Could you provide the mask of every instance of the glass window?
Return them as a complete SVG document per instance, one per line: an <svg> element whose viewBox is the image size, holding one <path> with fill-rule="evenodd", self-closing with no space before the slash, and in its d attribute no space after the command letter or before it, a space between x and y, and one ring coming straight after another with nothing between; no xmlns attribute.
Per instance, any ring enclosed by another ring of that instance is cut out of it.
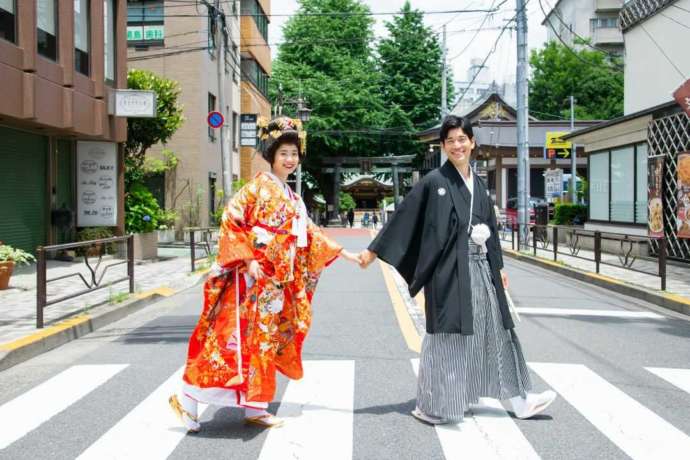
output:
<svg viewBox="0 0 690 460"><path fill-rule="evenodd" d="M268 27L269 21L260 4L255 0L241 0L241 13L244 15L251 15L260 33L266 42L268 40Z"/></svg>
<svg viewBox="0 0 690 460"><path fill-rule="evenodd" d="M15 10L16 12L15 0L0 0L0 38L4 39L13 43L15 43L16 37L16 27Z"/></svg>
<svg viewBox="0 0 690 460"><path fill-rule="evenodd" d="M646 224L648 220L648 176L647 172L648 164L648 159L647 144L643 143L636 146L636 191L635 214L635 223Z"/></svg>
<svg viewBox="0 0 690 460"><path fill-rule="evenodd" d="M165 34L164 29L164 4L163 0L147 0L143 1L128 1L127 6L127 38L128 42L141 42L140 44L150 44L161 45L164 39Z"/></svg>
<svg viewBox="0 0 690 460"><path fill-rule="evenodd" d="M37 52L41 55L57 62L58 49L57 42L58 21L57 14L58 9L56 0L36 0L37 34Z"/></svg>
<svg viewBox="0 0 690 460"><path fill-rule="evenodd" d="M634 146L613 150L611 153L611 221L620 222L634 222L634 210L635 178L634 169L635 167Z"/></svg>
<svg viewBox="0 0 690 460"><path fill-rule="evenodd" d="M89 48L90 50L90 9L88 0L74 0L74 20L75 42L75 70L85 75L90 75Z"/></svg>
<svg viewBox="0 0 690 460"><path fill-rule="evenodd" d="M215 111L216 109L216 97L212 93L208 93L208 112ZM208 136L211 141L215 141L215 129L209 126L208 129Z"/></svg>
<svg viewBox="0 0 690 460"><path fill-rule="evenodd" d="M589 166L590 172L590 197L589 201L590 205L590 220L609 220L609 152L603 153L591 154Z"/></svg>
<svg viewBox="0 0 690 460"><path fill-rule="evenodd" d="M110 82L114 82L115 78L115 8L114 6L115 0L104 0L103 4L104 8L104 73L105 81Z"/></svg>

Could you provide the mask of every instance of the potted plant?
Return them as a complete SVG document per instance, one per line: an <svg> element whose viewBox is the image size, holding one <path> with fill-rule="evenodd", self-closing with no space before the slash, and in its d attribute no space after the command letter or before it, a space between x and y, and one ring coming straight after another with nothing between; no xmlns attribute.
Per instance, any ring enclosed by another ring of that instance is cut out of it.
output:
<svg viewBox="0 0 690 460"><path fill-rule="evenodd" d="M175 238L175 223L177 216L177 212L174 210L165 210L161 212L159 217L158 238L158 243L170 243L174 242Z"/></svg>
<svg viewBox="0 0 690 460"><path fill-rule="evenodd" d="M27 265L35 260L33 255L20 249L13 248L13 246L5 245L0 242L0 290L7 289L11 275L12 275L14 268L16 264L23 264Z"/></svg>
<svg viewBox="0 0 690 460"><path fill-rule="evenodd" d="M125 204L126 213L125 220L126 232L134 234L134 258L139 259L153 259L157 258L157 235L156 231L159 226L159 218L161 214L161 210L159 205L155 198L147 188L141 184L134 184L131 188L126 197Z"/></svg>

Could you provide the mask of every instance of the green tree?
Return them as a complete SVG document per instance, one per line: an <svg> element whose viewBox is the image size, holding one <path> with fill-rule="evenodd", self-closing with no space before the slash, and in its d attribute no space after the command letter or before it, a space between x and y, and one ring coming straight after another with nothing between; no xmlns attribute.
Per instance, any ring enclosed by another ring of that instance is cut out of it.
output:
<svg viewBox="0 0 690 460"><path fill-rule="evenodd" d="M303 167L314 179L329 203L334 203L332 175L322 173L320 158L338 156L370 156L380 154L380 128L386 126L387 117L381 92L380 74L377 70L370 44L373 40L373 21L366 6L360 0L300 0L297 14L289 19L283 30L285 42L280 46L277 58L274 62L270 88L271 97L275 102L280 95L285 103L284 114L295 116L293 101L300 95L304 96L313 112L311 119L306 127L308 134L308 153ZM357 13L352 15L334 14L321 14L338 12Z"/></svg>
<svg viewBox="0 0 690 460"><path fill-rule="evenodd" d="M177 82L159 76L152 72L145 70L131 69L128 73L128 89L152 90L156 93L157 105L155 118L129 118L127 126L127 139L125 146L126 179L127 189L133 184L141 181L146 171L145 165L146 151L155 144L168 141L182 124L184 120L182 107L178 104L180 89Z"/></svg>
<svg viewBox="0 0 690 460"><path fill-rule="evenodd" d="M406 1L398 15L385 24L390 36L380 41L378 48L379 64L382 75L382 92L386 103L400 107L414 127L429 128L439 119L442 88L442 51L436 34L423 23L424 16L422 11L411 8L409 1ZM449 75L447 100L450 104L453 98L452 78Z"/></svg>
<svg viewBox="0 0 690 460"><path fill-rule="evenodd" d="M570 118L570 104L568 99L571 94L576 98L575 114L577 119L610 119L623 115L623 72L620 60L600 51L585 48L573 50L559 43L549 42L544 48L532 51L530 61L532 74L529 84L529 106L537 118L547 118L557 116Z"/></svg>

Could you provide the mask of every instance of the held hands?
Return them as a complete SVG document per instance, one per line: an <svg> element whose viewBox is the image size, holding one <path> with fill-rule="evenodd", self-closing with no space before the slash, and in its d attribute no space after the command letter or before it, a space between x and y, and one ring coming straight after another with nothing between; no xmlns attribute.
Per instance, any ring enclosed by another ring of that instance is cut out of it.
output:
<svg viewBox="0 0 690 460"><path fill-rule="evenodd" d="M340 256L349 261L359 264L361 264L359 256L359 254L355 254L348 251L344 249L342 249L340 253Z"/></svg>
<svg viewBox="0 0 690 460"><path fill-rule="evenodd" d="M364 249L359 255L359 262L360 266L362 269L366 269L375 259L376 261L377 256L375 253L367 249Z"/></svg>

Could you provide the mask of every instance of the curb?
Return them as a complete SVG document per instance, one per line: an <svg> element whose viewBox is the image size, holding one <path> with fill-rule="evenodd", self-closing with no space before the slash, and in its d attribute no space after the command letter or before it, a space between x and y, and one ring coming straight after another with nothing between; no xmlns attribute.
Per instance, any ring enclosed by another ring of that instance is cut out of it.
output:
<svg viewBox="0 0 690 460"><path fill-rule="evenodd" d="M191 287L198 286L205 278L206 270L193 273L200 278L189 286L176 290L166 287L161 287L143 293L133 294L134 298L115 305L105 305L94 309L98 313L76 315L65 320L28 335L0 345L0 372L77 339L139 311L148 306Z"/></svg>
<svg viewBox="0 0 690 460"><path fill-rule="evenodd" d="M681 296L668 293L656 292L635 287L617 279L594 273L581 270L556 263L551 261L520 253L510 249L503 248L503 253L514 259L556 272L584 282L608 289L615 292L642 300L666 309L679 313L690 316L690 299Z"/></svg>

